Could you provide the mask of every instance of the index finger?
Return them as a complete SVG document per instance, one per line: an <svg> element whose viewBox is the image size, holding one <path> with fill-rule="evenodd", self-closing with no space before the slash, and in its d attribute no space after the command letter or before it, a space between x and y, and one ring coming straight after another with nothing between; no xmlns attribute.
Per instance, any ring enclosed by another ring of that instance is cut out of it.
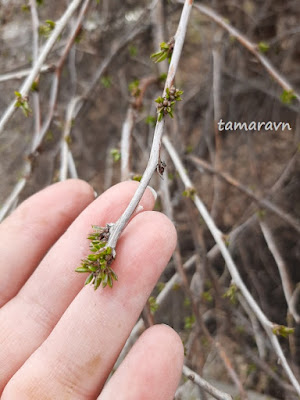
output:
<svg viewBox="0 0 300 400"><path fill-rule="evenodd" d="M7 218L0 225L0 252L1 256L0 271L0 307L17 294L20 289L32 273L43 257L48 250L86 206L93 201L94 195L92 187L85 182L80 180L68 180L66 181L54 184L30 197L25 201Z"/></svg>

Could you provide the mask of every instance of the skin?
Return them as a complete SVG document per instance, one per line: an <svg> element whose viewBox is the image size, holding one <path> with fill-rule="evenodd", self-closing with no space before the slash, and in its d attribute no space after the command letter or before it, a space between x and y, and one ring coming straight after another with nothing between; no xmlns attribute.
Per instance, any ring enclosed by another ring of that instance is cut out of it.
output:
<svg viewBox="0 0 300 400"><path fill-rule="evenodd" d="M117 258L112 265L119 278L112 288L94 290L92 286L83 286L87 274L78 274L73 271L89 252L86 237L91 230L91 224L103 225L116 220L125 209L137 187L138 182L124 182L112 187L95 200L92 188L81 180L70 180L50 186L28 199L0 225L0 392L1 400L95 399L144 400L172 400L180 379L183 361L183 348L179 336L169 327L162 325L152 327L144 332L118 369L103 388L109 374L147 299L171 256L176 244L176 234L174 226L163 214L152 211L155 201L152 192L147 189L140 203L139 212L134 215L121 236L117 246Z"/></svg>

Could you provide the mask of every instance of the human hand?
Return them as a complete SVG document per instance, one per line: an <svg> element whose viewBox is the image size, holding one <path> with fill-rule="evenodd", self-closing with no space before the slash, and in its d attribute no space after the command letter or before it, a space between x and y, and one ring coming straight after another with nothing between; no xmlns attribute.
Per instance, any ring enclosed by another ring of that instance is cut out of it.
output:
<svg viewBox="0 0 300 400"><path fill-rule="evenodd" d="M146 301L175 247L176 233L172 223L162 214L151 211L155 202L152 192L147 189L140 203L144 211L135 215L124 231L117 245L117 256L113 266L120 280L111 288L94 290L90 285L82 287L86 277L73 271L88 253L88 242L86 238L93 224L102 225L117 220L129 202L137 187L137 182L124 182L111 188L94 201L93 189L80 180L70 180L51 186L28 199L0 225L0 390L1 400L95 399L112 400L172 400L181 375L183 350L180 338L170 327L159 325L150 328L142 335L123 362L103 389L104 384Z"/></svg>

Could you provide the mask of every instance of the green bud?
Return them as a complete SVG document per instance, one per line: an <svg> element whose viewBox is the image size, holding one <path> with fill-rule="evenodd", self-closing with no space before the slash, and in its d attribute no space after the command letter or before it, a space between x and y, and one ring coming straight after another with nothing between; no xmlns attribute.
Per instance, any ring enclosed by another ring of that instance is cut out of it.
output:
<svg viewBox="0 0 300 400"><path fill-rule="evenodd" d="M85 281L84 285L86 285L90 283L93 279L93 274L90 274Z"/></svg>
<svg viewBox="0 0 300 400"><path fill-rule="evenodd" d="M291 104L293 100L295 100L297 98L293 90L284 90L281 95L280 98L282 102L282 103L287 104Z"/></svg>
<svg viewBox="0 0 300 400"><path fill-rule="evenodd" d="M97 276L94 282L94 290L95 290L100 286L102 279L101 275L100 274L98 275Z"/></svg>
<svg viewBox="0 0 300 400"><path fill-rule="evenodd" d="M81 273L85 273L90 272L88 268L86 267L82 267L84 266L80 267L79 267L75 269L76 272Z"/></svg>
<svg viewBox="0 0 300 400"><path fill-rule="evenodd" d="M273 327L272 331L275 335L285 337L283 338L287 338L290 334L293 334L295 329L293 328L287 327L282 325L278 325L274 324Z"/></svg>

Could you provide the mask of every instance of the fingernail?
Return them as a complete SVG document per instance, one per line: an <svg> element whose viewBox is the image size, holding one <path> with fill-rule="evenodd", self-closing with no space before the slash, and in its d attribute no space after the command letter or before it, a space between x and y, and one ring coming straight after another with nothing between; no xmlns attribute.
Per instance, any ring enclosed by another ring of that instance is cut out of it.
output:
<svg viewBox="0 0 300 400"><path fill-rule="evenodd" d="M157 199L157 193L152 187L148 185L148 187L152 193L155 200Z"/></svg>
<svg viewBox="0 0 300 400"><path fill-rule="evenodd" d="M94 198L96 199L98 197L98 193L94 190Z"/></svg>
<svg viewBox="0 0 300 400"><path fill-rule="evenodd" d="M142 205L138 205L135 211L136 214L144 210L144 207Z"/></svg>

